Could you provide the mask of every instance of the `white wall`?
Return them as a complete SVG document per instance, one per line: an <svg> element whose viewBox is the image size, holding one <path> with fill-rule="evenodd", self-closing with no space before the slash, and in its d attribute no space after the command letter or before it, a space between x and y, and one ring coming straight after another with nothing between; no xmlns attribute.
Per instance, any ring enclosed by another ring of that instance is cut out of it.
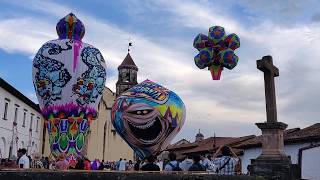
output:
<svg viewBox="0 0 320 180"><path fill-rule="evenodd" d="M302 143L300 144L295 144L289 145L285 145L285 147L284 147L286 155L290 156L291 158L292 165L293 164L298 164L299 149L305 147L307 147L311 145L311 143Z"/></svg>
<svg viewBox="0 0 320 180"><path fill-rule="evenodd" d="M255 148L245 149L244 151L244 155L243 155L240 157L242 161L242 172L246 174L247 172L247 166L251 164L251 159L254 159L258 157L261 153L261 148L259 147L260 148ZM291 157L292 164L298 164L298 159L299 149L305 147L307 147L311 145L311 143L302 143L300 144L295 144L285 145L284 149L286 154L287 155ZM320 157L320 153L318 156ZM319 168L320 166L318 166L319 170L320 168Z"/></svg>
<svg viewBox="0 0 320 180"><path fill-rule="evenodd" d="M302 174L301 174L303 179L307 179L318 180L320 179L320 146L309 149L303 150L302 153L302 164L301 171L302 169Z"/></svg>
<svg viewBox="0 0 320 180"><path fill-rule="evenodd" d="M9 155L9 150L11 145L12 137L12 131L16 104L18 105L17 122L18 140L17 145L14 145L13 149L13 154L16 155L17 148L27 148L27 146L33 142L34 146L28 148L30 154L34 152L40 152L41 143L42 137L41 139L42 132L43 120L41 114L34 109L23 102L19 99L0 87L0 146L2 157L7 158ZM7 120L3 119L5 106L5 98L10 99L9 103L7 115ZM32 127L32 139L29 138L29 133L31 117L31 113L34 114L31 129ZM26 111L25 127L23 127L23 120L24 108ZM37 117L41 118L40 119L38 125L38 131L36 131ZM2 143L5 142L5 144Z"/></svg>
<svg viewBox="0 0 320 180"><path fill-rule="evenodd" d="M244 154L241 156L240 157L242 164L242 173L246 174L248 172L247 170L247 166L251 164L251 159L256 159L261 153L261 148L252 148L250 149L246 149L244 150Z"/></svg>

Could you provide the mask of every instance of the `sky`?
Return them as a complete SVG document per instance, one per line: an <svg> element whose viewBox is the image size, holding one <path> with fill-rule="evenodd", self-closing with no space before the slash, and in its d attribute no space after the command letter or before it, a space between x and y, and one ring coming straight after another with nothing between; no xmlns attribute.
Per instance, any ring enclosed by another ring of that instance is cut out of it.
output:
<svg viewBox="0 0 320 180"><path fill-rule="evenodd" d="M266 121L263 73L256 68L256 61L266 55L272 55L274 64L279 68L280 76L275 78L278 114L278 121L289 124L289 128L298 127L302 128L318 122L320 102L320 66L320 6L318 0L261 0L257 1L243 0L225 0L221 1L213 0L152 0L123 0L111 1L93 0L75 1L0 0L0 76L32 100L37 102L32 82L32 60L37 51L45 42L58 38L54 28L59 19L72 12L85 24L86 32L83 41L93 45L101 51L107 64L107 75L106 86L115 91L115 85L117 78L117 68L127 54L127 46L130 38L133 43L130 53L139 69L137 81L141 82L147 78L162 85L175 92L180 96L186 105L187 113L185 124L175 140L183 138L192 141L200 128L205 137L215 136L241 136L254 134L259 135L260 131L254 123ZM198 52L192 46L194 37L199 33L207 33L209 27L218 25L225 28L227 34L235 33L240 37L241 47L235 51L239 58L239 64L232 70L224 70L220 81L213 81L209 71L199 69L195 66L193 58Z"/></svg>

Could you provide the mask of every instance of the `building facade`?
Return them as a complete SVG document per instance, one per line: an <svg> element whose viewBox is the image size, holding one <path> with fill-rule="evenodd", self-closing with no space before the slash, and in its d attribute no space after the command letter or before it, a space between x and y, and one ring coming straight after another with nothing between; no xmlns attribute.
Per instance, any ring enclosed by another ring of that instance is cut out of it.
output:
<svg viewBox="0 0 320 180"><path fill-rule="evenodd" d="M7 158L13 156L17 156L17 150L20 148L26 148L29 155L35 152L42 152L42 142L43 126L44 122L42 117L38 106L8 83L0 77L0 158Z"/></svg>

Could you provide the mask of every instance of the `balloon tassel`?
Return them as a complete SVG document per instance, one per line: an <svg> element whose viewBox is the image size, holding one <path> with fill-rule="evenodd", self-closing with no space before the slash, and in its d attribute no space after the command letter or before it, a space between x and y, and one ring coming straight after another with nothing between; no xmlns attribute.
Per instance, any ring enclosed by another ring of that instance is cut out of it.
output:
<svg viewBox="0 0 320 180"><path fill-rule="evenodd" d="M224 68L220 65L217 66L213 65L214 66L210 66L209 69L211 73L213 81L214 80L220 80L221 73L223 69Z"/></svg>

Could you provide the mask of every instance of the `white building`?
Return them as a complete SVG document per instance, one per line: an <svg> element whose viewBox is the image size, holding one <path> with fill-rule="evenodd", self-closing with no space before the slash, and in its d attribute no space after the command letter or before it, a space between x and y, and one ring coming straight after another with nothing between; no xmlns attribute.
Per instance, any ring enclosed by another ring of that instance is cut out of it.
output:
<svg viewBox="0 0 320 180"><path fill-rule="evenodd" d="M320 179L320 122L311 126L307 127L303 129L298 128L286 130L284 135L285 151L286 154L291 157L292 164L296 164L301 170L301 179ZM261 153L261 135L250 140L244 142L235 148L243 149L243 155L240 157L242 161L242 172L247 174L247 166L251 163L251 159L256 159Z"/></svg>
<svg viewBox="0 0 320 180"><path fill-rule="evenodd" d="M37 105L0 77L0 158L7 158L12 155L16 155L17 149L22 148L26 148L29 154L36 152L42 152L42 143L43 121L38 105Z"/></svg>

